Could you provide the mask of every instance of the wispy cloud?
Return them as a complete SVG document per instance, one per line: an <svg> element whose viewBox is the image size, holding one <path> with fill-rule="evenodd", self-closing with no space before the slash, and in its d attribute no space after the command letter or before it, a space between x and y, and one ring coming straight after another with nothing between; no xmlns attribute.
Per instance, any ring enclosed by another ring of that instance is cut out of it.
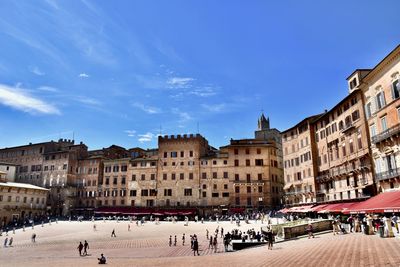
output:
<svg viewBox="0 0 400 267"><path fill-rule="evenodd" d="M194 89L190 91L189 90L189 94L198 96L203 97L208 97L213 96L217 94L217 89L219 88L212 86L206 86L202 87L199 87Z"/></svg>
<svg viewBox="0 0 400 267"><path fill-rule="evenodd" d="M100 106L102 103L98 100L96 99L83 96L79 96L75 98L77 99L76 100L81 103L89 105L98 106Z"/></svg>
<svg viewBox="0 0 400 267"><path fill-rule="evenodd" d="M22 89L18 87L11 87L6 85L0 84L0 104L25 112L33 114L38 114L36 113L45 114L62 114L55 106L40 99L30 95L27 91Z"/></svg>
<svg viewBox="0 0 400 267"><path fill-rule="evenodd" d="M37 67L38 66L32 66L34 67L30 67L30 71L35 74L39 76L42 76L46 74Z"/></svg>
<svg viewBox="0 0 400 267"><path fill-rule="evenodd" d="M178 122L182 124L187 122L188 121L192 120L194 118L187 112L181 111L180 109L176 108L172 108L171 111L173 114L178 115L179 119Z"/></svg>
<svg viewBox="0 0 400 267"><path fill-rule="evenodd" d="M37 89L41 91L52 92L58 92L59 90L57 88L48 86L41 86L37 88Z"/></svg>
<svg viewBox="0 0 400 267"><path fill-rule="evenodd" d="M139 133L138 138L139 136L138 141L142 143L144 142L148 142L152 141L155 136L156 138L156 135L152 134L154 133L148 132L145 134L140 134Z"/></svg>
<svg viewBox="0 0 400 267"><path fill-rule="evenodd" d="M132 106L140 109L145 112L149 114L156 114L161 112L161 109L156 107L148 106L145 105L141 103L135 102L136 103L132 103Z"/></svg>
<svg viewBox="0 0 400 267"><path fill-rule="evenodd" d="M134 130L126 130L124 131L128 136L129 137L134 137L136 133L136 131Z"/></svg>
<svg viewBox="0 0 400 267"><path fill-rule="evenodd" d="M89 74L85 73L80 73L78 76L78 77L83 78L88 78L91 76Z"/></svg>
<svg viewBox="0 0 400 267"><path fill-rule="evenodd" d="M202 104L201 106L205 109L210 112L221 112L226 110L227 106L225 103L221 103L219 104Z"/></svg>
<svg viewBox="0 0 400 267"><path fill-rule="evenodd" d="M177 89L188 88L192 87L192 83L195 79L194 78L186 77L169 77L166 82L168 87L173 89Z"/></svg>

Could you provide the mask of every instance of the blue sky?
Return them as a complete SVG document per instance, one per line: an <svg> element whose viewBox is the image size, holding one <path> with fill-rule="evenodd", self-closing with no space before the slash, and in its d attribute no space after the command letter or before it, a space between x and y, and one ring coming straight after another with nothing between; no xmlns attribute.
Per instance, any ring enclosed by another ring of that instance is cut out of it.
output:
<svg viewBox="0 0 400 267"><path fill-rule="evenodd" d="M102 1L78 0L16 1L6 0L0 3L0 147L4 147L61 138L71 138L74 132L75 140L85 142L91 150L115 144L129 148L139 146L146 148L155 147L160 128L163 134L196 133L198 124L200 132L216 147L227 144L230 138L247 138L253 136L261 110L271 119L271 126L283 131L306 117L330 108L347 94L346 77L356 68L371 68L400 43L399 11L400 4L397 0L373 1L166 1Z"/></svg>

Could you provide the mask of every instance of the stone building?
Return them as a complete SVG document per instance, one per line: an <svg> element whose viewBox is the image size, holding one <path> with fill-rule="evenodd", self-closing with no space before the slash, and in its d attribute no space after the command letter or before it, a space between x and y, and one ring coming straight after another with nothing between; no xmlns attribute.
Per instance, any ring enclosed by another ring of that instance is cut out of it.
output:
<svg viewBox="0 0 400 267"><path fill-rule="evenodd" d="M400 44L372 69L359 69L355 71L348 77L349 91L362 90L364 98L366 115L370 134L371 146L375 169L375 176L378 192L389 190L400 189L400 81Z"/></svg>
<svg viewBox="0 0 400 267"><path fill-rule="evenodd" d="M285 204L290 205L313 203L316 203L316 181L315 181L317 170L316 157L315 134L312 122L321 115L317 115L306 118L291 128L282 132L283 153L285 189Z"/></svg>
<svg viewBox="0 0 400 267"><path fill-rule="evenodd" d="M317 202L353 200L367 198L375 194L373 174L373 168L369 142L369 135L364 110L364 102L361 90L353 90L348 96L343 99L333 108L314 120L313 125L315 132L315 137L317 156Z"/></svg>
<svg viewBox="0 0 400 267"><path fill-rule="evenodd" d="M18 165L4 162L0 162L0 172L4 172L6 175L7 180L10 182L14 182L16 177L16 173Z"/></svg>
<svg viewBox="0 0 400 267"><path fill-rule="evenodd" d="M18 222L24 219L29 218L33 219L38 216L44 215L46 212L46 204L48 189L47 189L32 185L23 183L8 182L6 177L7 173L0 170L0 228L12 222Z"/></svg>

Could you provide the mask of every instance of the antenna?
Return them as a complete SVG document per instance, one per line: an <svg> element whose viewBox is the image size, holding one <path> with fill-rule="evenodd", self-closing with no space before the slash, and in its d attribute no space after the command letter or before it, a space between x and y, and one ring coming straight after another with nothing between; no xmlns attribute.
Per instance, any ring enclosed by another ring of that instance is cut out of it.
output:
<svg viewBox="0 0 400 267"><path fill-rule="evenodd" d="M162 126L160 124L159 133L160 137L162 134Z"/></svg>
<svg viewBox="0 0 400 267"><path fill-rule="evenodd" d="M197 133L201 133L199 131L199 122L197 122Z"/></svg>
<svg viewBox="0 0 400 267"><path fill-rule="evenodd" d="M74 130L72 133L73 136L72 137L73 142L75 138L74 137Z"/></svg>

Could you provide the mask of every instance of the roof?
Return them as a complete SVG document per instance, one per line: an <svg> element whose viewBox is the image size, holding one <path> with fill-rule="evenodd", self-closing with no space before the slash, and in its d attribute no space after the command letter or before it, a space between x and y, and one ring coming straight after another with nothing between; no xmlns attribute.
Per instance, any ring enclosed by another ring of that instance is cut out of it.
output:
<svg viewBox="0 0 400 267"><path fill-rule="evenodd" d="M14 166L18 166L20 164L16 164L4 162L0 162L0 165Z"/></svg>
<svg viewBox="0 0 400 267"><path fill-rule="evenodd" d="M0 182L0 186L15 187L20 188L31 189L40 190L44 190L48 191L50 189L48 189L41 187L29 184L24 183L6 182Z"/></svg>
<svg viewBox="0 0 400 267"><path fill-rule="evenodd" d="M317 119L325 113L319 113L321 114L314 115L307 117L295 125L290 128L287 129L281 132L283 134L290 131L295 128L302 124L306 121L308 121L312 122Z"/></svg>

